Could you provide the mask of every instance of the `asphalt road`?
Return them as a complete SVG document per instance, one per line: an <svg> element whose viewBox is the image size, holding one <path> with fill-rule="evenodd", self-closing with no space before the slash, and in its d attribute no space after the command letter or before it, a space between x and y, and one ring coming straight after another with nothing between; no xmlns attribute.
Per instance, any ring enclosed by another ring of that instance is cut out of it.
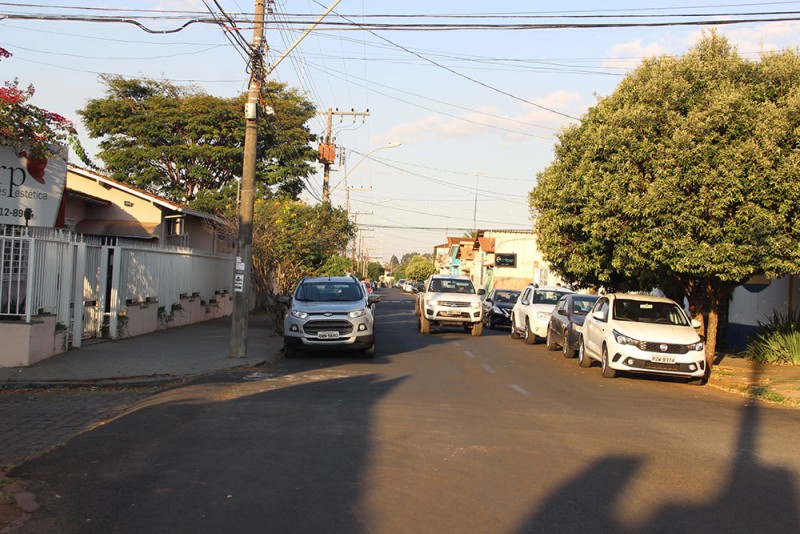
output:
<svg viewBox="0 0 800 534"><path fill-rule="evenodd" d="M645 378L602 379L598 368L585 369L540 345L528 346L503 331L486 331L477 339L455 329L419 335L410 298L398 290L382 290L378 313L378 353L372 361L345 354L313 354L261 370L221 374L153 396L120 417L15 470L13 476L24 477L43 507L22 531L35 533L106 532L446 533L599 532L795 532L800 531L800 414L708 388Z"/></svg>

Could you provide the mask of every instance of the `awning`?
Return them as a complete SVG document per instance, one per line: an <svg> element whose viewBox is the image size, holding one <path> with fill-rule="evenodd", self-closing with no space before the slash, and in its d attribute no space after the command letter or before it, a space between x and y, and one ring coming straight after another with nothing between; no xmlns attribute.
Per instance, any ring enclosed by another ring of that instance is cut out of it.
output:
<svg viewBox="0 0 800 534"><path fill-rule="evenodd" d="M107 220L85 219L77 222L75 232L90 235L144 239L158 239L158 235L155 235L155 230L159 225L159 223L155 223L124 220Z"/></svg>

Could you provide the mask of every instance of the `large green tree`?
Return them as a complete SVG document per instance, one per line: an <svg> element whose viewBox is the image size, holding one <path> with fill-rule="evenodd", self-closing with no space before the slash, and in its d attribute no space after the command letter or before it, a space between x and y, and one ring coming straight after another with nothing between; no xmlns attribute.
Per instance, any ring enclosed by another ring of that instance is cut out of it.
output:
<svg viewBox="0 0 800 534"><path fill-rule="evenodd" d="M103 76L106 87L106 97L91 100L79 113L91 137L100 139L98 155L113 178L174 201L184 202L196 208L219 212L229 208L236 198L238 181L242 171L245 123L244 114L245 94L230 98L212 96L193 86L178 86L166 81ZM263 89L264 101L274 110L274 114L262 116L259 122L256 177L259 189L257 195L263 198L270 195L270 188L296 196L303 190L303 181L311 172L316 153L310 145L314 138L305 124L316 113L313 105L296 92L277 82L268 82Z"/></svg>
<svg viewBox="0 0 800 534"><path fill-rule="evenodd" d="M800 266L800 58L795 51L764 53L757 61L742 59L724 38L711 32L683 57L665 56L644 61L610 96L600 99L579 124L561 131L553 163L541 173L530 197L539 246L560 276L573 283L623 290L647 290L658 287L680 300L687 296L692 316L702 321L706 314L707 362L711 365L715 351L720 307L734 288L758 273L776 276L797 272Z"/></svg>
<svg viewBox="0 0 800 534"><path fill-rule="evenodd" d="M417 255L412 258L406 268L406 276L411 279L421 281L427 279L430 275L435 274L437 270L433 262L429 259L421 255Z"/></svg>

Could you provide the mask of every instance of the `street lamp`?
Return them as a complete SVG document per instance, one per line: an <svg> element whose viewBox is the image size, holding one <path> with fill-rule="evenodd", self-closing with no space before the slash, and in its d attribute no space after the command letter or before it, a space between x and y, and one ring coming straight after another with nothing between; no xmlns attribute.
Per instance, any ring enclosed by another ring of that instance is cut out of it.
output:
<svg viewBox="0 0 800 534"><path fill-rule="evenodd" d="M347 178L364 160L368 159L371 154L380 150L398 147L402 144L399 142L392 142L388 144L374 149L365 154L350 170L348 170L345 174L334 186L323 192L323 201L328 202L330 201L330 193L332 192L347 179Z"/></svg>

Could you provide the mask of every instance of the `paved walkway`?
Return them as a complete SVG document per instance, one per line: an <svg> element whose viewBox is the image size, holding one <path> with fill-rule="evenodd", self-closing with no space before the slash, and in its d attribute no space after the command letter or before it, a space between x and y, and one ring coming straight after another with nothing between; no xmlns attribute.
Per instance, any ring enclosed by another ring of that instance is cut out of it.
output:
<svg viewBox="0 0 800 534"><path fill-rule="evenodd" d="M249 317L247 345L249 357L242 359L227 358L230 348L230 317L113 341L99 341L50 358L30 367L0 368L0 476L4 467L16 465L32 455L39 454L63 443L72 437L119 413L138 401L158 391L158 386L176 380L242 366L251 366L276 360L280 355L282 337L272 335L272 321L267 315Z"/></svg>
<svg viewBox="0 0 800 534"><path fill-rule="evenodd" d="M272 335L272 319L264 314L248 318L247 358L228 358L230 347L231 321L229 317L119 340L95 342L50 358L29 367L0 368L0 388L46 385L99 385L154 384L184 377L204 374L235 367L258 364L277 359L282 345L282 337Z"/></svg>

